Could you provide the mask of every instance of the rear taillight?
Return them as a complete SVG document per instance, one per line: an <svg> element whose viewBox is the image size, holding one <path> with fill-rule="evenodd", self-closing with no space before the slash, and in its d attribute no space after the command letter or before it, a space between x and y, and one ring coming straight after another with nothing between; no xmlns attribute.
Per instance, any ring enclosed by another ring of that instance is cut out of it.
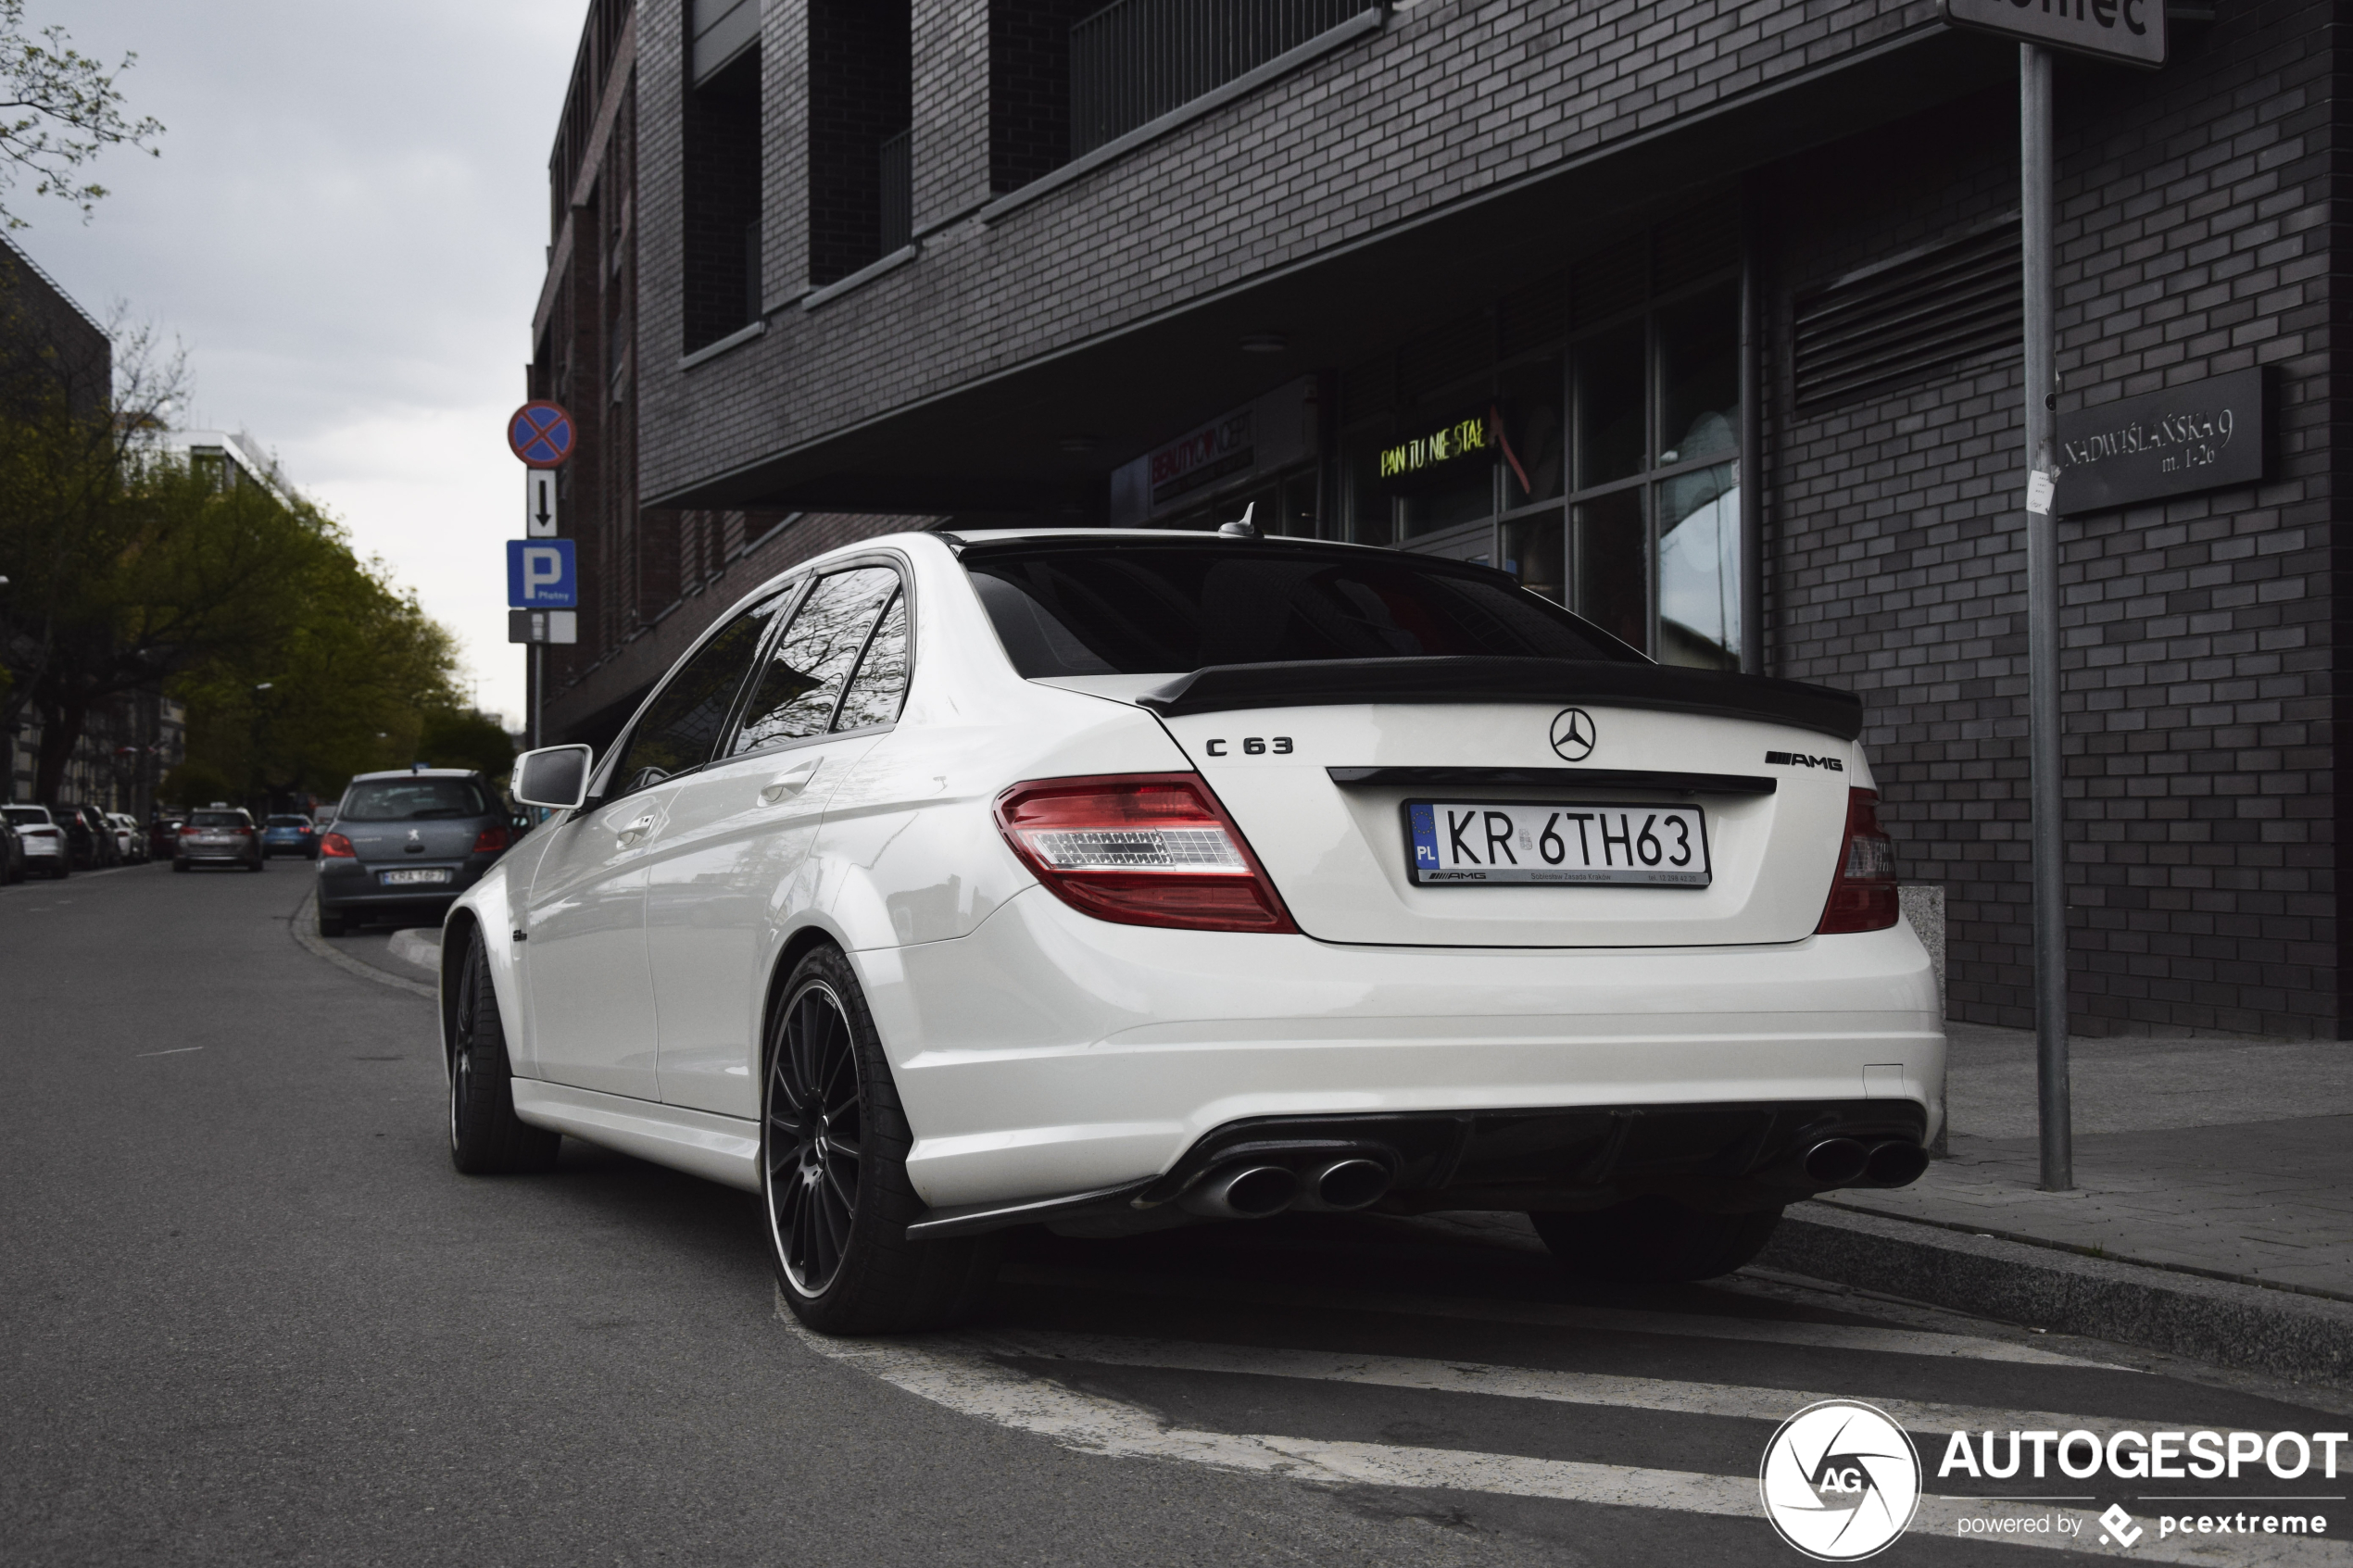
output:
<svg viewBox="0 0 2353 1568"><path fill-rule="evenodd" d="M192 825L182 826L178 831L181 837L190 837L195 835L198 830Z"/></svg>
<svg viewBox="0 0 2353 1568"><path fill-rule="evenodd" d="M1120 923L1233 932L1293 933L1297 929L1242 836L1205 783L1195 773L1166 773L1069 778L1023 783L1006 791L996 803L998 824L1014 852L1049 890L1083 913Z"/></svg>
<svg viewBox="0 0 2353 1568"><path fill-rule="evenodd" d="M507 846L507 832L503 827L495 825L482 830L472 847L471 853L495 855L502 852Z"/></svg>
<svg viewBox="0 0 2353 1568"><path fill-rule="evenodd" d="M1877 821L1878 796L1874 790L1850 789L1840 865L1818 928L1818 934L1841 934L1885 929L1895 925L1899 912L1894 845Z"/></svg>
<svg viewBox="0 0 2353 1568"><path fill-rule="evenodd" d="M321 858L356 858L356 852L348 839L339 833L330 833L323 837L320 848Z"/></svg>

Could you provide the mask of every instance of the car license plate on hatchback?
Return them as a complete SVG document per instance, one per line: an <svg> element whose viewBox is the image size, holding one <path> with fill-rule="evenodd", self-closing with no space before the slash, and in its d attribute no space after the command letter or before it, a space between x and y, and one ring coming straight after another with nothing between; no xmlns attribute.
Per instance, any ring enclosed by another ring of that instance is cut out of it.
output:
<svg viewBox="0 0 2353 1568"><path fill-rule="evenodd" d="M451 872L446 869L417 869L391 871L382 872L381 879L383 885L396 885L428 884L446 884L451 880Z"/></svg>
<svg viewBox="0 0 2353 1568"><path fill-rule="evenodd" d="M1411 876L1416 884L1569 884L1706 887L1712 879L1703 809L1694 806L1438 801L1407 801L1405 807Z"/></svg>

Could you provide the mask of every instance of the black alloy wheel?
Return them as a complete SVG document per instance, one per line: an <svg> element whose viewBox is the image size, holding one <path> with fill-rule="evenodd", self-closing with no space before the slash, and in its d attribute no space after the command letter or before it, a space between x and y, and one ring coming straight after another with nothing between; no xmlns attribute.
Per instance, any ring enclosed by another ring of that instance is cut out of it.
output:
<svg viewBox="0 0 2353 1568"><path fill-rule="evenodd" d="M766 1232L783 1298L802 1323L823 1334L886 1334L944 1326L970 1316L983 1303L1002 1252L997 1235L931 1241L909 1241L906 1227L926 1212L904 1165L913 1139L855 972L839 950L824 947L803 958L771 1006L763 1036L765 1058L761 1173Z"/></svg>
<svg viewBox="0 0 2353 1568"><path fill-rule="evenodd" d="M478 1174L544 1171L553 1167L560 1147L560 1134L522 1123L514 1111L510 1070L486 945L478 927L472 932L450 1021L449 1079L449 1130L452 1164L462 1173Z"/></svg>
<svg viewBox="0 0 2353 1568"><path fill-rule="evenodd" d="M812 1298L823 1294L838 1273L855 1226L861 1174L861 1098L851 1033L840 999L822 978L804 984L784 1009L782 1036L772 1055L767 1109L766 1183L780 1265L796 1291Z"/></svg>

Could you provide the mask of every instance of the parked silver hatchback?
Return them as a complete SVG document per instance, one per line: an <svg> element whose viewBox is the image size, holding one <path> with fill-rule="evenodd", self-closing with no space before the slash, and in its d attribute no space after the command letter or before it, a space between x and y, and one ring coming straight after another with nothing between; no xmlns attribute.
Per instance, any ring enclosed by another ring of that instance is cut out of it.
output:
<svg viewBox="0 0 2353 1568"><path fill-rule="evenodd" d="M507 808L481 773L464 770L420 769L357 775L336 809L333 828L321 839L317 859L318 928L321 935L341 936L350 922L377 919L437 920L459 893L472 886L514 837Z"/></svg>
<svg viewBox="0 0 2353 1568"><path fill-rule="evenodd" d="M180 830L175 847L173 871L184 873L198 864L234 864L258 872L266 867L260 832L245 809L217 805L192 812Z"/></svg>

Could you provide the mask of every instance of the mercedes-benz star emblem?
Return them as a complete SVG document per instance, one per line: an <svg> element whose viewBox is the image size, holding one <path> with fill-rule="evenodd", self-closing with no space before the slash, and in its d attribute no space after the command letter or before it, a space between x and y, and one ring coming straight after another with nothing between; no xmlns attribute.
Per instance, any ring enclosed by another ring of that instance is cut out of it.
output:
<svg viewBox="0 0 2353 1568"><path fill-rule="evenodd" d="M1564 759L1572 762L1579 762L1591 756L1596 745L1596 728L1591 716L1582 709L1572 708L1562 710L1553 721L1550 738L1553 749Z"/></svg>

